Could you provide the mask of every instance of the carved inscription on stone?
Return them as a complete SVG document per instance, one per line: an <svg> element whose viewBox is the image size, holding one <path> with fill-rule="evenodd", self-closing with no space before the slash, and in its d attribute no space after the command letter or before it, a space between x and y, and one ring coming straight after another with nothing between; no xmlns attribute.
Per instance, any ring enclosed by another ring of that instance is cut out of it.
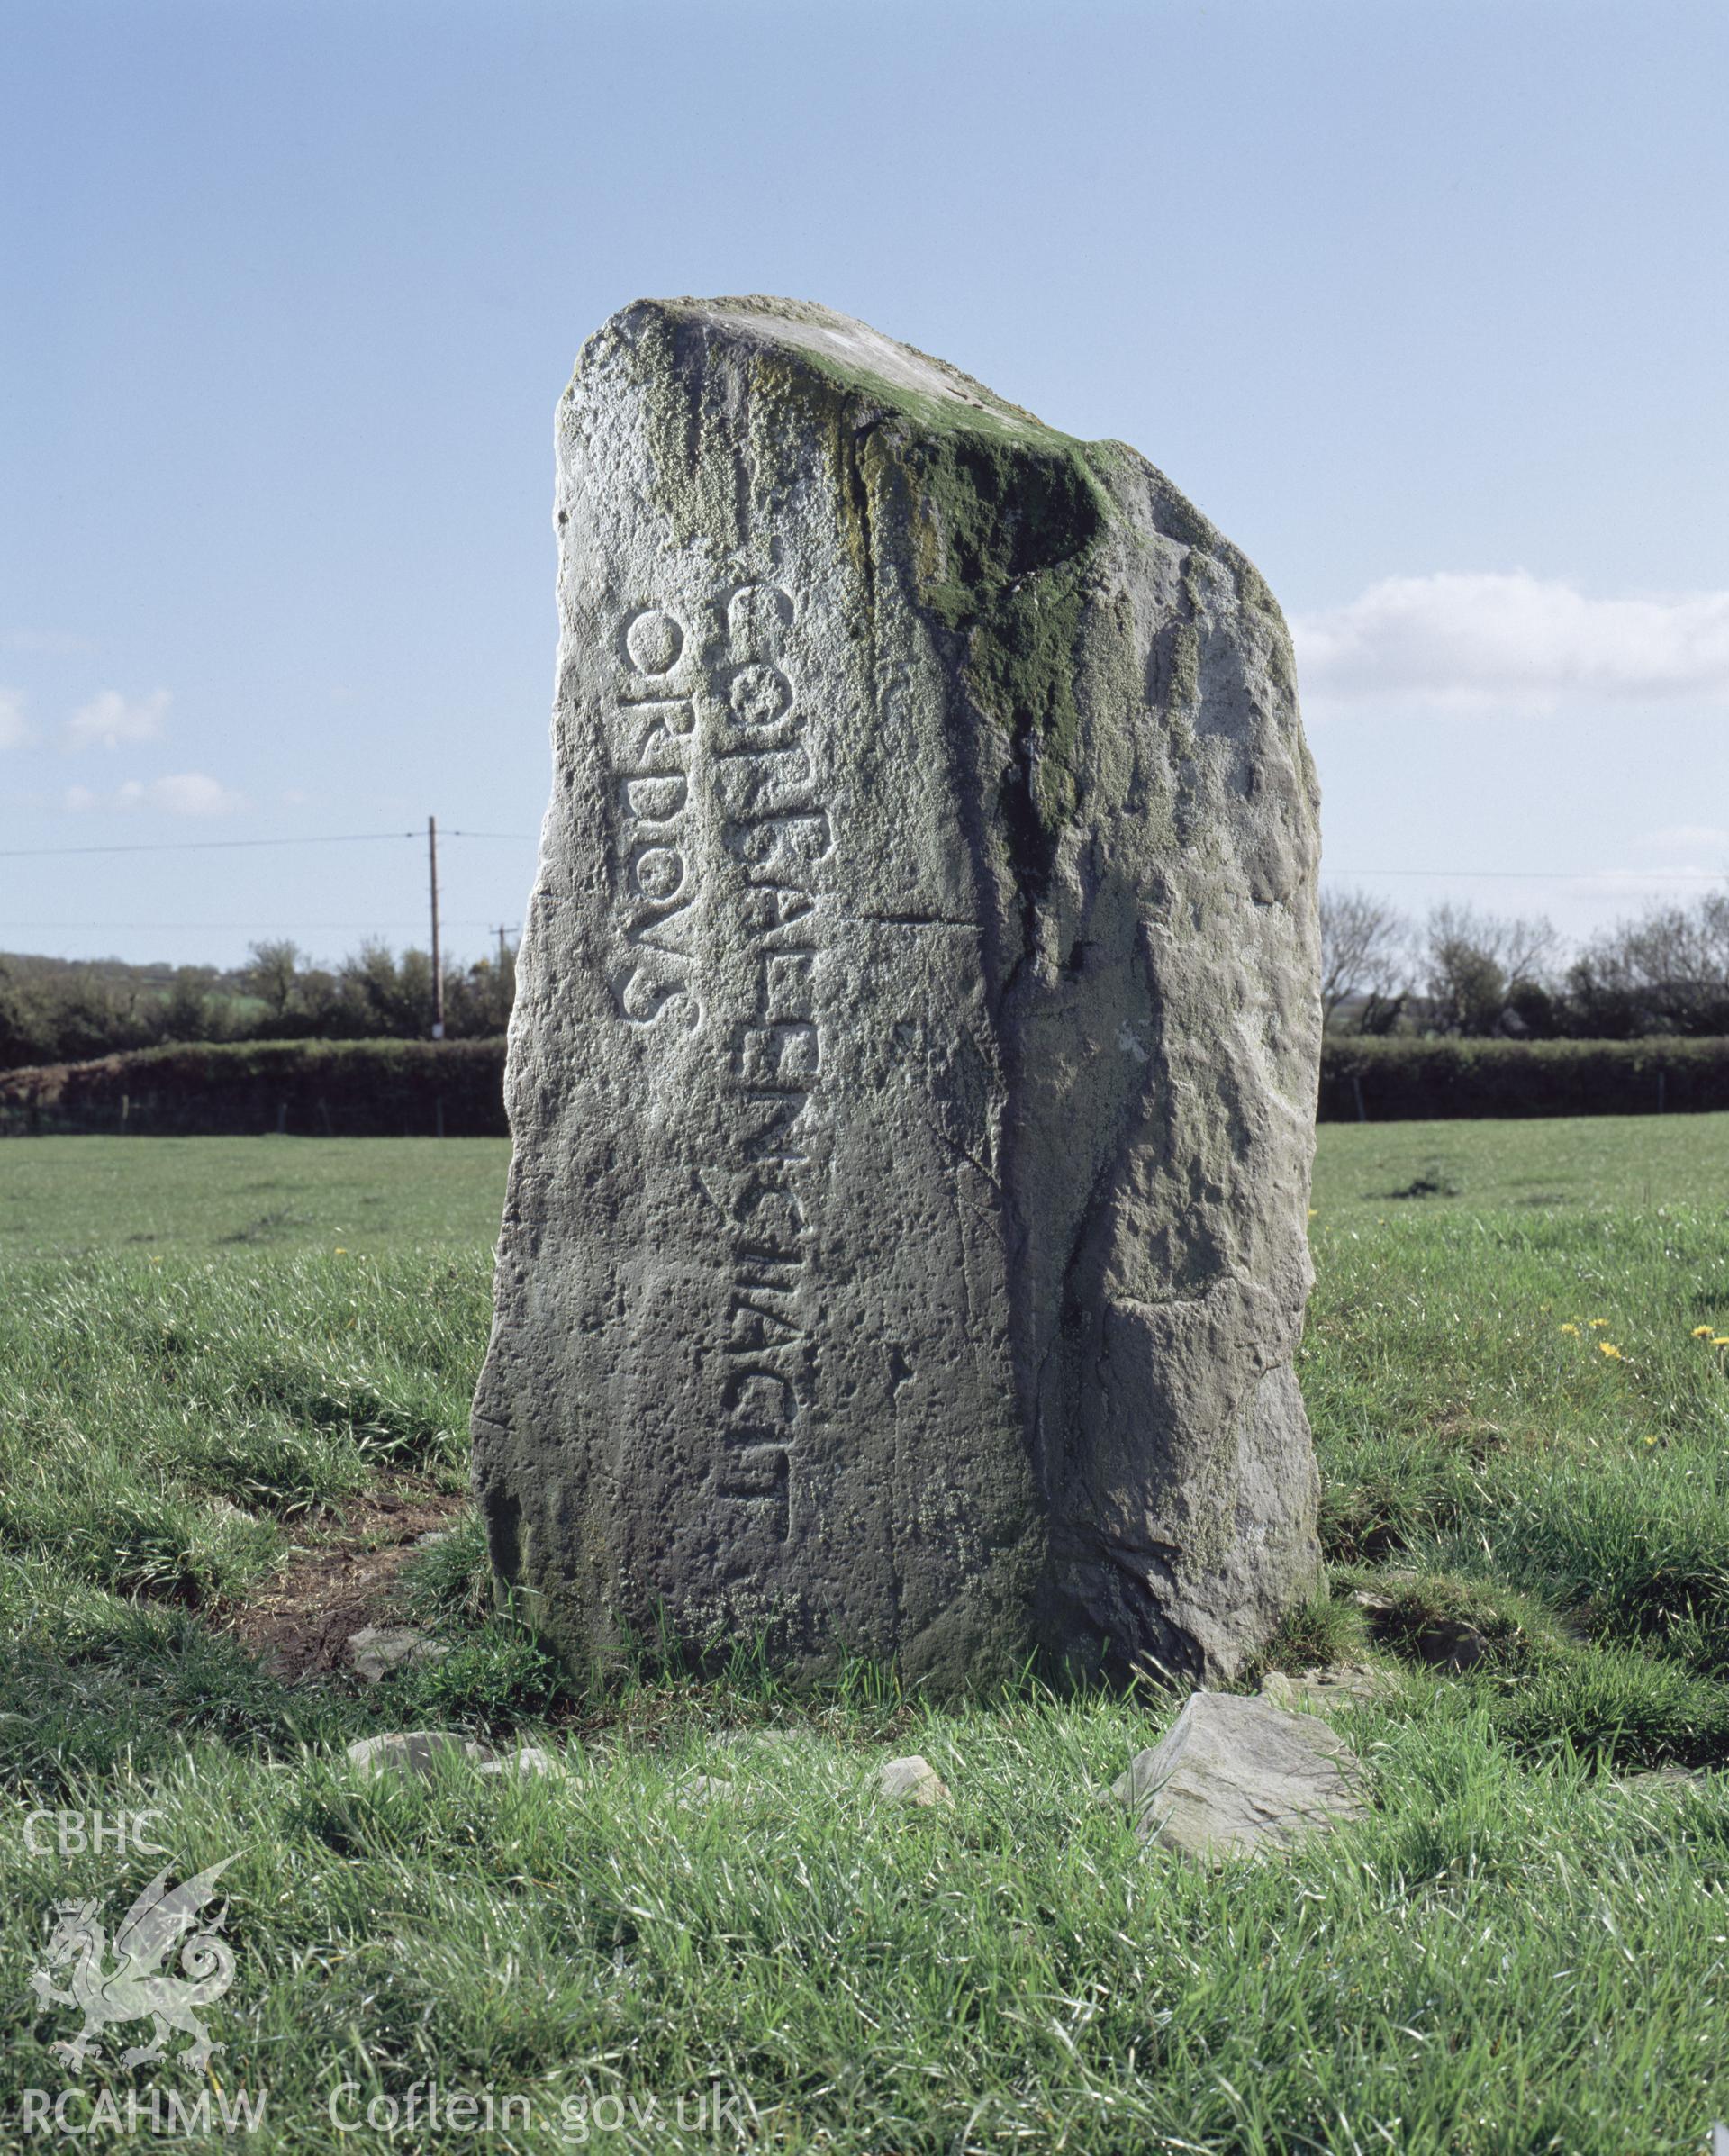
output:
<svg viewBox="0 0 1729 2156"><path fill-rule="evenodd" d="M1081 443L931 357L810 303L761 297L636 302L588 339L557 419L559 639L551 799L520 967L504 1085L514 1141L489 1348L473 1416L476 1481L497 1569L537 1627L583 1668L663 1639L705 1659L748 1638L785 1671L813 1678L842 1651L887 1662L932 1698L1008 1681L1038 1653L1050 1674L1155 1669L1208 1687L1228 1680L1318 1576L1314 1460L1294 1367L1308 1274L1306 1218L1318 1038L1316 800L1285 624L1255 570L1159 472L1121 443ZM1181 696L1166 693L1176 645L1192 660Z"/></svg>
<svg viewBox="0 0 1729 2156"><path fill-rule="evenodd" d="M620 639L625 668L611 726L616 824L612 994L622 1023L698 1036L720 1085L727 1157L705 1164L704 1185L724 1192L724 1246L716 1255L723 1298L717 1451L709 1487L718 1504L749 1507L775 1545L787 1545L797 1530L796 1454L812 1410L818 1357L810 1135L825 1070L819 995L823 867L835 849L831 814L820 793L796 682L787 669L796 611L792 596L771 584L753 583L715 593L687 620L669 604L650 603L629 616ZM761 1563L762 1535L735 1533L723 1515L718 1536L722 1567L736 1573Z"/></svg>
<svg viewBox="0 0 1729 2156"><path fill-rule="evenodd" d="M670 611L652 605L634 614L625 628L621 643L632 671L614 719L614 767L622 887L616 902L626 955L611 983L620 1014L629 1024L649 1026L665 1020L695 1026L701 1008L692 991L696 893L692 787L696 713L692 697L666 693L689 639L684 626Z"/></svg>

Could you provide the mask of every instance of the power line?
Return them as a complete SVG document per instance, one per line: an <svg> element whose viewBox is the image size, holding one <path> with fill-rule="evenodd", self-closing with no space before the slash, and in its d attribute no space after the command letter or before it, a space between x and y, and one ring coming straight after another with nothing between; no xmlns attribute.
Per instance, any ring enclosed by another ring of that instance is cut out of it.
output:
<svg viewBox="0 0 1729 2156"><path fill-rule="evenodd" d="M0 859L81 856L103 855L288 847L311 845L401 842L423 838L420 830L351 834L318 834L276 838L121 843L93 846L0 849ZM1670 881L1715 883L1724 879L1724 872L1601 870L1589 871L1542 871L1413 867L1327 868L1321 873L1327 875L1385 876L1598 883L1613 879L1633 883ZM537 843L539 834L446 829L442 837L526 844ZM99 926L106 924L32 924L28 926ZM158 924L184 927L227 924ZM358 924L310 924L338 927Z"/></svg>
<svg viewBox="0 0 1729 2156"><path fill-rule="evenodd" d="M279 918L274 920L248 922L227 919L221 921L50 921L0 919L0 934L19 930L113 930L136 929L158 932L167 930L222 930L280 932L283 925ZM371 919L362 920L294 922L298 932L380 929L417 929L424 924L420 920ZM495 923L489 918L445 921L447 927L486 929L490 935L495 931Z"/></svg>
<svg viewBox="0 0 1729 2156"><path fill-rule="evenodd" d="M0 849L0 858L11 858L153 852L276 847L329 843L366 843L418 838L421 833L395 831L388 833L328 835L270 838L165 842L149 842L23 849Z"/></svg>
<svg viewBox="0 0 1729 2156"><path fill-rule="evenodd" d="M1329 867L1322 871L1325 875L1393 876L1596 883L1612 879L1629 884L1663 881L1717 883L1729 877L1729 872L1675 872L1617 870L1568 872L1508 871L1418 868L1370 868L1348 869Z"/></svg>
<svg viewBox="0 0 1729 2156"><path fill-rule="evenodd" d="M424 836L419 831L394 831L366 834L312 835L292 837L199 841L145 842L20 849L0 849L0 859L14 858L278 847L333 843L371 843L413 839ZM523 843L535 843L530 834L446 830L444 837L508 840Z"/></svg>

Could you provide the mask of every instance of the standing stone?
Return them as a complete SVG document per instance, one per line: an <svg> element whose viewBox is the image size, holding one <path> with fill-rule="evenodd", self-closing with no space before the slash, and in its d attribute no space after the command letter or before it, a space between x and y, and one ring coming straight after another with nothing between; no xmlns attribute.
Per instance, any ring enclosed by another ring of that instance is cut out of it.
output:
<svg viewBox="0 0 1729 2156"><path fill-rule="evenodd" d="M1309 1277L1305 1227L1317 1059L1317 804L1283 619L1251 564L1133 449L1063 436L948 367L813 304L759 299L636 303L590 340L557 413L561 641L554 728L555 783L521 960L506 1086L515 1147L497 1270L495 1327L474 1412L478 1479L498 1572L572 1658L602 1660L667 1634L701 1651L761 1637L783 1668L810 1672L843 1646L941 1692L993 1682L1038 1653L1054 1669L1145 1666L1206 1682L1226 1679L1317 1576L1316 1470L1292 1364Z"/></svg>

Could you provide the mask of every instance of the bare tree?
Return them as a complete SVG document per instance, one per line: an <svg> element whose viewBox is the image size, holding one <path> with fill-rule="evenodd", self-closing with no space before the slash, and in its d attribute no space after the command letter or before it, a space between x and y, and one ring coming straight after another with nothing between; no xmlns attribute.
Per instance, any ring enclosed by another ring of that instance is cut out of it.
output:
<svg viewBox="0 0 1729 2156"><path fill-rule="evenodd" d="M1552 988L1554 984L1562 950L1562 936L1546 916L1489 918L1500 938L1496 952L1506 975L1510 992L1524 988Z"/></svg>
<svg viewBox="0 0 1729 2156"><path fill-rule="evenodd" d="M292 939L275 939L251 944L249 950L250 962L244 973L245 986L265 1003L269 1017L277 1022L285 1019L294 1001L297 977L303 956Z"/></svg>
<svg viewBox="0 0 1729 2156"><path fill-rule="evenodd" d="M1615 1036L1656 1033L1716 1034L1729 1030L1729 892L1711 892L1689 907L1659 904L1598 934L1581 952L1568 974L1568 986L1582 1023L1592 1031Z"/></svg>
<svg viewBox="0 0 1729 2156"><path fill-rule="evenodd" d="M1322 1000L1324 1024L1331 1026L1342 1007L1353 1002L1361 1004L1360 1029L1383 1031L1396 1016L1408 991L1410 922L1390 902L1360 888L1323 890L1319 908L1322 950Z"/></svg>
<svg viewBox="0 0 1729 2156"><path fill-rule="evenodd" d="M1559 934L1545 917L1500 917L1448 902L1432 909L1426 926L1424 956L1425 984L1431 1022L1442 1032L1479 1037L1507 1029L1527 1029L1517 1015L1536 998L1548 996L1562 947Z"/></svg>

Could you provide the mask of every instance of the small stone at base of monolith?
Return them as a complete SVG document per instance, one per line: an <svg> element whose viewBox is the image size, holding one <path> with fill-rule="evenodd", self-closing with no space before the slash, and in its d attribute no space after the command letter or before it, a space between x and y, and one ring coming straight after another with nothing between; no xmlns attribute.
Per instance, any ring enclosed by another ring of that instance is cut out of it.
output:
<svg viewBox="0 0 1729 2156"><path fill-rule="evenodd" d="M1262 1680L1261 1696L1278 1708L1294 1709L1306 1707L1320 1713L1339 1706L1362 1704L1386 1696L1398 1688L1393 1673L1359 1662L1348 1662L1311 1669L1296 1675L1276 1671L1268 1672Z"/></svg>
<svg viewBox="0 0 1729 2156"><path fill-rule="evenodd" d="M412 1626L367 1626L352 1633L347 1643L348 1658L355 1674L363 1681L375 1684L397 1671L417 1668L448 1653L449 1645Z"/></svg>
<svg viewBox="0 0 1729 2156"><path fill-rule="evenodd" d="M699 1774L682 1784L677 1795L680 1804L698 1806L731 1799L737 1794L737 1785L731 1779Z"/></svg>
<svg viewBox="0 0 1729 2156"><path fill-rule="evenodd" d="M528 1779L566 1776L569 1771L564 1762L539 1746L524 1745L510 1755L481 1761L476 1771L483 1775L503 1778L514 1776Z"/></svg>
<svg viewBox="0 0 1729 2156"><path fill-rule="evenodd" d="M1656 1769L1641 1771L1612 1780L1610 1786L1618 1791L1672 1797L1686 1797L1698 1789L1702 1778L1698 1771L1669 1763Z"/></svg>
<svg viewBox="0 0 1729 2156"><path fill-rule="evenodd" d="M1291 1848L1308 1835L1363 1815L1361 1765L1351 1747L1319 1716L1290 1713L1261 1699L1203 1692L1193 1693L1161 1744L1138 1754L1111 1793L1132 1812L1139 1838L1208 1862Z"/></svg>
<svg viewBox="0 0 1729 2156"><path fill-rule="evenodd" d="M951 1800L949 1789L923 1755L910 1755L888 1762L875 1775L874 1785L876 1793L883 1801L925 1807L946 1806Z"/></svg>
<svg viewBox="0 0 1729 2156"><path fill-rule="evenodd" d="M376 1777L393 1773L430 1778L446 1760L462 1760L476 1765L493 1761L494 1755L490 1747L450 1732L434 1730L387 1733L351 1743L346 1749L347 1760L367 1775Z"/></svg>

